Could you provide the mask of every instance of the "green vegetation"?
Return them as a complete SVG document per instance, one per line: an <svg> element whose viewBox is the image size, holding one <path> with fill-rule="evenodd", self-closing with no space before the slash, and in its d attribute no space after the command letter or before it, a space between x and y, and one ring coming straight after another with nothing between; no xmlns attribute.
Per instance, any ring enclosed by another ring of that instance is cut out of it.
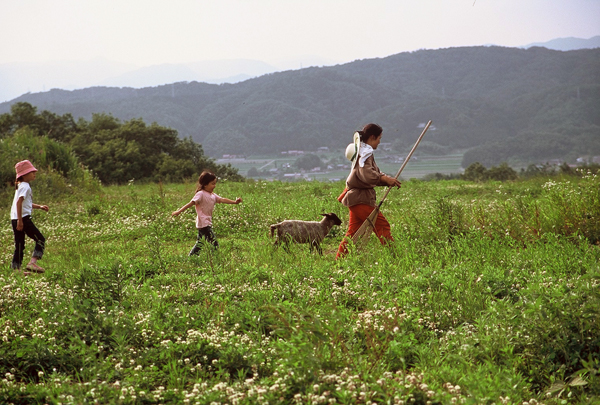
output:
<svg viewBox="0 0 600 405"><path fill-rule="evenodd" d="M320 168L323 166L323 161L317 155L309 153L298 158L294 163L295 167L299 169L310 170L317 167Z"/></svg>
<svg viewBox="0 0 600 405"><path fill-rule="evenodd" d="M334 212L347 222L347 211L336 200L343 183L219 182L216 192L224 196L244 198L244 204L215 208L214 229L221 246L218 251L206 250L198 257L186 257L195 240L193 209L173 220L169 213L193 196L194 184L136 184L102 187L93 193L67 193L57 196L40 186L47 174L43 171L33 185L35 200L50 205L50 213L35 213L35 222L48 239L43 275L18 276L9 269L13 234L9 226L0 228L0 242L4 247L0 262L0 403L245 404L373 404L530 404L599 403L600 391L600 178L595 174L545 176L510 182L408 181L390 194L382 209L393 226L394 248L382 248L374 238L366 248L336 262L333 257L347 225L334 228L323 244L324 255L310 254L307 246L292 246L289 253L272 247L267 226L284 219L318 220L321 212ZM7 218L13 191L9 186L0 193L0 216Z"/></svg>
<svg viewBox="0 0 600 405"><path fill-rule="evenodd" d="M0 153L2 163L0 167L0 179L3 185L14 180L14 163L27 158L41 168L55 171L69 179L80 178L85 170L79 167L80 163L90 170L96 178L105 184L122 184L132 180L145 181L180 181L195 177L204 169L210 169L223 178L239 181L242 177L229 165L219 165L204 155L202 147L189 139L178 139L177 131L154 124L148 126L139 118L123 123L109 114L94 114L90 123L81 118L76 124L70 113L60 116L48 111L37 113L37 108L28 103L17 103L11 106L11 113L0 114Z"/></svg>
<svg viewBox="0 0 600 405"><path fill-rule="evenodd" d="M8 112L12 103L23 101L58 114L70 113L91 121L95 112L107 113L125 122L138 118L170 128L202 145L208 156L271 154L289 150L315 151L319 147L342 149L351 141L352 133L368 122L376 122L383 126L385 141L391 143L397 152L406 154L418 136L420 125L431 119L434 125L425 138L422 147L424 153L438 156L464 152L463 169L477 161L489 168L507 161L511 166L544 163L556 158L573 164L579 156L587 159L600 156L599 81L600 49L561 52L536 47L525 49L481 46L407 52L383 58L361 60L337 66L302 69L271 74L232 85L211 85L203 83L177 83L141 89L96 87L74 91L52 90L48 92L24 95L9 103L0 103L0 113Z"/></svg>

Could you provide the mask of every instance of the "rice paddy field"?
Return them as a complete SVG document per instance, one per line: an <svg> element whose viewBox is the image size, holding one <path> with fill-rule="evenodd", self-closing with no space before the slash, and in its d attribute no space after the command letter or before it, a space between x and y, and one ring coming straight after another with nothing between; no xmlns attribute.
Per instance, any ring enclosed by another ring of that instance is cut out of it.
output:
<svg viewBox="0 0 600 405"><path fill-rule="evenodd" d="M523 404L600 404L600 177L590 173L580 177L551 177L512 182L405 181L401 189L392 191L381 209L392 225L395 244L382 247L374 237L365 247L353 246L348 257L335 261L335 253L347 226L348 210L336 201L344 182L219 182L214 192L229 199L243 198L242 205L216 205L213 221L220 248L216 250L205 248L197 257L187 257L196 237L193 209L173 219L169 214L189 201L194 194L195 184L134 184L99 188L97 192L52 194L32 183L34 202L49 205L50 212L35 211L33 221L47 238L47 249L40 263L47 272L23 277L10 269L14 239L8 219L13 190L5 189L0 196L4 225L0 230L0 404ZM323 243L323 254L311 253L307 245L292 245L289 250L274 248L268 225L287 219L320 220L321 212L335 212L345 223L333 229Z"/></svg>
<svg viewBox="0 0 600 405"><path fill-rule="evenodd" d="M296 172L297 176L289 177L289 181L304 180L332 181L336 182L347 177L349 169L348 160L339 159L343 155L343 151L316 154L324 161L329 161L336 158L345 164L337 168L335 164L331 169L314 171L301 171L294 166L299 156L270 155L266 156L251 156L247 158L225 159L219 159L218 162L224 164L230 164L237 169L242 175L246 175L251 168L267 172L271 169L277 168L281 171L282 167L289 166L291 174ZM441 173L448 174L460 174L463 170L461 166L463 153L441 156L414 156L403 172L401 178L406 179L420 179L429 174ZM395 154L382 159L378 159L378 165L383 172L395 176L402 163L396 159L404 159L400 155ZM265 180L272 180L280 178L277 173L268 173L259 177Z"/></svg>

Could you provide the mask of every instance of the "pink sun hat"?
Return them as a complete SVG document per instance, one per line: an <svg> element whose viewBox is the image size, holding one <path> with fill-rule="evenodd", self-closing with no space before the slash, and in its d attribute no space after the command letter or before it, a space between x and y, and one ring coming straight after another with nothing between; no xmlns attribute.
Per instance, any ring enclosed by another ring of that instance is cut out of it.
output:
<svg viewBox="0 0 600 405"><path fill-rule="evenodd" d="M31 172L36 172L37 170L29 160L24 160L19 162L15 165L16 175L17 180L18 178L27 174Z"/></svg>

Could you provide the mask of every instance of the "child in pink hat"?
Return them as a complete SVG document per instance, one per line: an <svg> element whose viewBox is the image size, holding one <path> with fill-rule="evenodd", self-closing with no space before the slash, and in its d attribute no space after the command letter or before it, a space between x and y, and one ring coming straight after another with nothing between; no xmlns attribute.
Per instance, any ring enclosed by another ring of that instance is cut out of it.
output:
<svg viewBox="0 0 600 405"><path fill-rule="evenodd" d="M45 238L33 223L31 219L32 209L41 209L47 212L50 209L45 205L33 204L32 191L29 183L35 179L37 170L29 160L19 161L15 166L16 174L16 189L11 210L11 221L14 234L15 245L15 249L11 266L15 270L21 271L25 245L25 236L27 236L35 241L35 245L31 260L30 260L25 269L38 273L43 273L45 270L37 264L37 261L42 258L45 246ZM22 274L29 275L28 271Z"/></svg>

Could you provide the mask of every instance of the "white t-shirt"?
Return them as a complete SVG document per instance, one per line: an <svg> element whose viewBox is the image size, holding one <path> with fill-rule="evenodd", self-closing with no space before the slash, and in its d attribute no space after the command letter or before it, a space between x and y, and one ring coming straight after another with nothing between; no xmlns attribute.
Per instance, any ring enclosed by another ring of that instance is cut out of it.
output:
<svg viewBox="0 0 600 405"><path fill-rule="evenodd" d="M208 226L212 226L212 215L214 208L215 204L221 202L221 197L216 194L208 192L204 190L201 190L196 193L192 199L195 205L195 209L197 214L196 223L196 227L199 229Z"/></svg>
<svg viewBox="0 0 600 405"><path fill-rule="evenodd" d="M18 184L18 188L15 193L11 210L11 220L18 220L17 207L17 203L20 197L24 197L22 205L22 217L32 214L33 206L32 194L32 190L28 182L22 182Z"/></svg>

